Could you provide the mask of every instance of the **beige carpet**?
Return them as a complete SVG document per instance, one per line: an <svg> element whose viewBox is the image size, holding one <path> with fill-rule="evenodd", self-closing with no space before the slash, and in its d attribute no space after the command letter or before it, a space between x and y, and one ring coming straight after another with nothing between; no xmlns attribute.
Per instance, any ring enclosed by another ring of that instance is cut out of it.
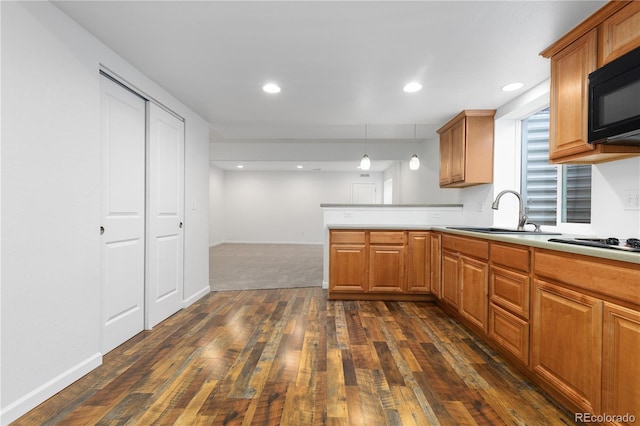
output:
<svg viewBox="0 0 640 426"><path fill-rule="evenodd" d="M213 291L284 288L321 286L323 275L323 245L273 244L233 244L225 243L210 248L210 285Z"/></svg>

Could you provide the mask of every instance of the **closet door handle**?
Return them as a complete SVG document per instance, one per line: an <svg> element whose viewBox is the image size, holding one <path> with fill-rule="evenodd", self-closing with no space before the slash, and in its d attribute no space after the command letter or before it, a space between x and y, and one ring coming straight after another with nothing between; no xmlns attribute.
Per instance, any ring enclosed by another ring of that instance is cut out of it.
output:
<svg viewBox="0 0 640 426"><path fill-rule="evenodd" d="M179 222L179 228L182 228L183 226L183 222Z"/></svg>
<svg viewBox="0 0 640 426"><path fill-rule="evenodd" d="M99 234L102 235L104 234L105 230L104 226L100 226L99 229Z"/></svg>

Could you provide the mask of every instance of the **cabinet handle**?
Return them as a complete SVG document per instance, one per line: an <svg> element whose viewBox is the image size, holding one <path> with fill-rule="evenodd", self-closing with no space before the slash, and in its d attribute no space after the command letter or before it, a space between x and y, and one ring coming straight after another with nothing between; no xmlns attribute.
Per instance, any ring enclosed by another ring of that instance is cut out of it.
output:
<svg viewBox="0 0 640 426"><path fill-rule="evenodd" d="M99 229L99 234L102 235L104 234L105 230L104 226L100 226Z"/></svg>

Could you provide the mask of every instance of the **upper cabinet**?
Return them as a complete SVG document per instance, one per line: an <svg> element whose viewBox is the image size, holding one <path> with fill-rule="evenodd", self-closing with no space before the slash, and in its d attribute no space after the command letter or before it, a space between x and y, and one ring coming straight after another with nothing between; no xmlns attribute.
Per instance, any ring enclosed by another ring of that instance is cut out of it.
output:
<svg viewBox="0 0 640 426"><path fill-rule="evenodd" d="M621 9L603 21L599 28L599 32L598 43L599 47L598 56L598 67L602 66L614 60L628 52L640 46L640 2L636 1Z"/></svg>
<svg viewBox="0 0 640 426"><path fill-rule="evenodd" d="M596 30L592 30L553 57L551 61L551 73L549 158L553 162L562 162L566 159L571 159L573 155L593 154L594 146L587 143L588 91L588 74L596 69Z"/></svg>
<svg viewBox="0 0 640 426"><path fill-rule="evenodd" d="M494 122L495 110L464 110L437 131L440 136L440 175L439 182L441 187L463 187L493 182L493 162Z"/></svg>
<svg viewBox="0 0 640 426"><path fill-rule="evenodd" d="M640 45L640 2L611 1L562 38L542 52L541 55L551 60L550 125L549 158L551 163L596 163L640 155L640 147L636 146L589 144L587 136L588 116L588 74L603 65L632 50Z"/></svg>

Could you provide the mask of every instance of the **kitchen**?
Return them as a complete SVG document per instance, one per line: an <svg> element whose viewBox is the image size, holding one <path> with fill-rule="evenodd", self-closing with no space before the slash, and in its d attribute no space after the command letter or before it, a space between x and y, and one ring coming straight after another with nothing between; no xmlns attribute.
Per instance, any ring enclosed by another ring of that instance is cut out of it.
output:
<svg viewBox="0 0 640 426"><path fill-rule="evenodd" d="M224 185L219 179L236 179L240 188L242 177L208 167L209 151L215 151L218 141L210 145L209 123L104 45L93 38L51 4L2 4L3 59L2 246L2 411L9 419L101 364L95 331L98 321L94 313L100 310L96 231L98 222L99 178L93 171L99 169L99 150L95 142L99 129L97 93L97 63L108 64L131 82L186 118L185 183L185 307L201 297L208 288L207 249L212 242L246 240L245 234L221 234L220 229L235 229L236 223L220 223L221 218L233 217L225 211L209 211L209 188ZM514 176L499 168L493 184L463 189L440 189L437 183L438 157L437 137L433 132L459 111L453 111L424 131L418 118L403 120L402 132L407 163L415 148L423 165L413 175L404 167L369 173L379 187L393 173L395 203L406 204L463 204L464 224L514 226L518 212L505 203L494 217L489 206L501 188L518 188ZM579 232L569 230L565 232L626 238L640 234L638 211L625 208L624 194L638 190L640 179L637 157L599 164L593 167L591 229ZM300 211L306 222L284 241L321 243L322 239L320 203L350 203L350 188L331 198L314 199L313 210ZM491 105L503 119L496 121L496 146L505 146L504 150L495 149L508 159L495 159L495 164L513 164L513 143L499 135L509 134L515 122L509 115L529 101L526 95ZM358 161L364 147L365 119L342 130L343 137L352 143L343 146ZM536 54L603 4L590 4L536 51L535 57L548 68L548 62ZM369 124L369 153L375 165L376 139L384 139L386 129ZM274 233L258 234L263 241L281 241L282 223L272 222ZM266 202L252 205L253 211L269 212ZM257 180L268 181L270 174L252 172ZM292 188L291 194L310 194L307 189ZM543 86L542 79L530 83L532 88ZM281 141L274 147L291 146L291 142ZM72 241L75 245L58 246L60 241ZM63 211L52 206L74 206ZM74 108L69 99L84 107ZM43 352L48 353L47 360L40 359ZM327 195L326 185L318 188ZM53 139L55 144L41 143ZM277 221L278 214L268 216ZM414 139L425 141L415 145ZM34 247L36 241L45 243Z"/></svg>

